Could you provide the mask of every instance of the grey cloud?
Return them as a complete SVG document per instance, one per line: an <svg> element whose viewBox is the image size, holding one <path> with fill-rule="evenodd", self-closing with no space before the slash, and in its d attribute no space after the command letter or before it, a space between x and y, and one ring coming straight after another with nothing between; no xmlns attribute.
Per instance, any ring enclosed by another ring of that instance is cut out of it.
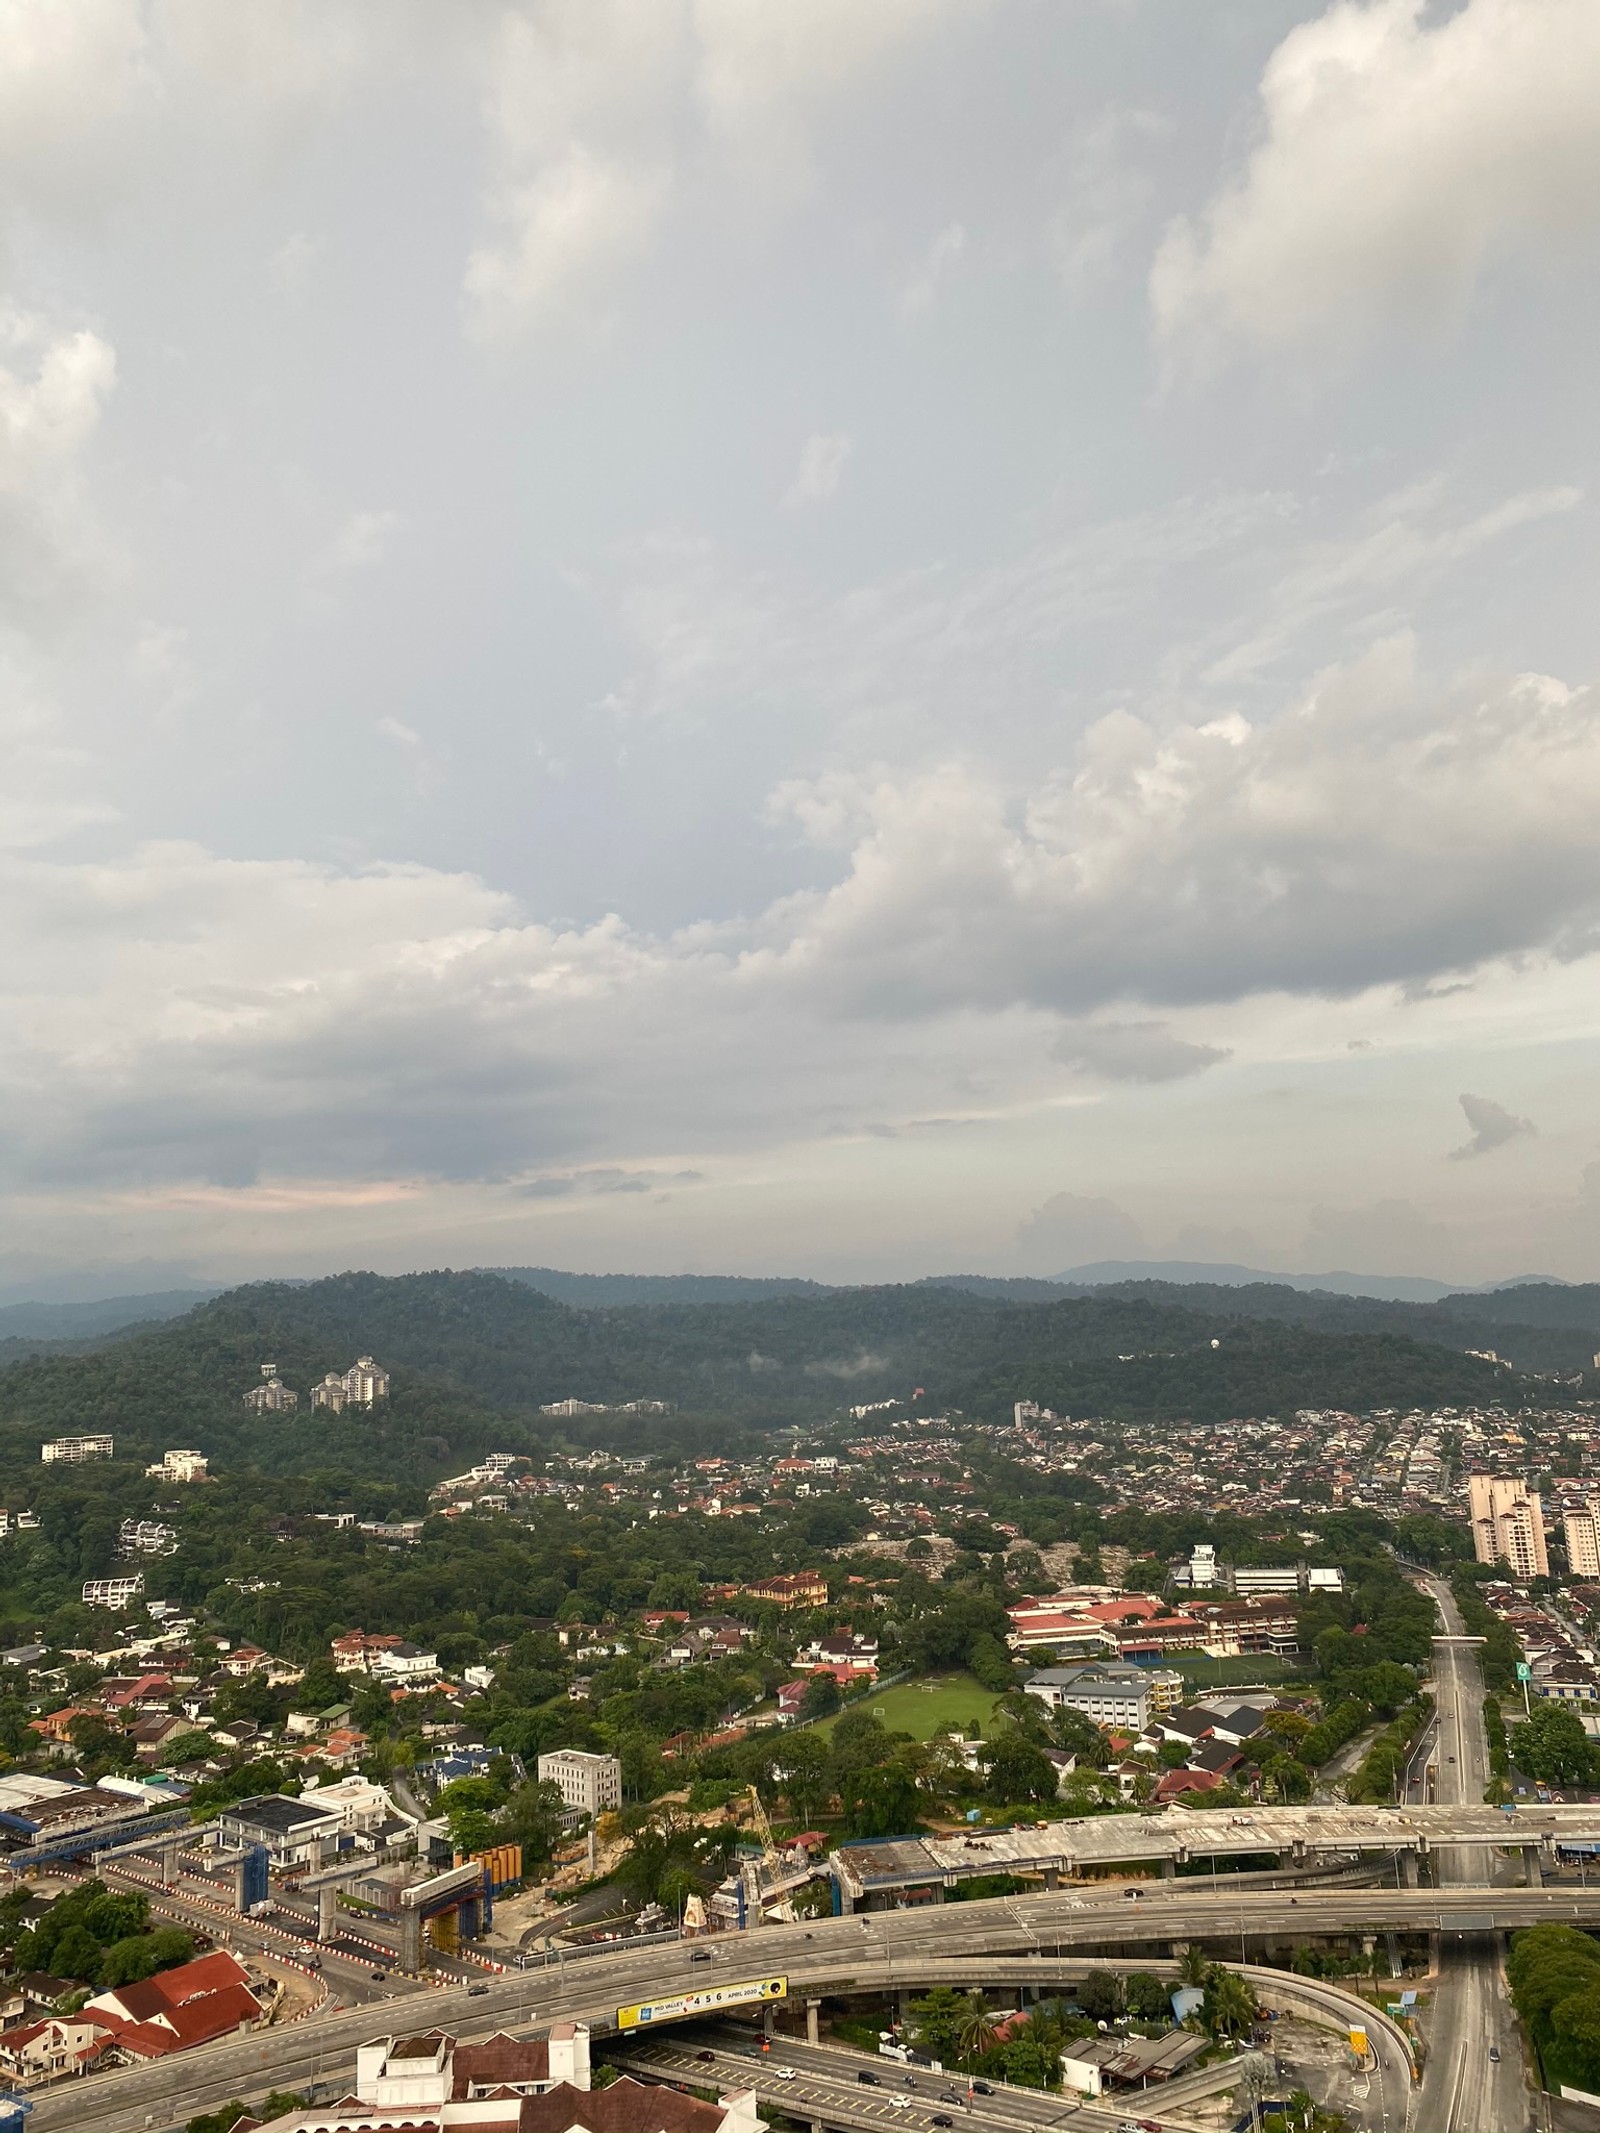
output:
<svg viewBox="0 0 1600 2133"><path fill-rule="evenodd" d="M1029 1271L1048 1275L1102 1259L1135 1258L1144 1255L1144 1237L1138 1225L1119 1205L1108 1199L1063 1192L1050 1197L1019 1226L1017 1233L1018 1262Z"/></svg>
<svg viewBox="0 0 1600 2133"><path fill-rule="evenodd" d="M1537 1129L1530 1120L1518 1117L1491 1099L1464 1093L1459 1098L1470 1132L1469 1141L1451 1151L1451 1160L1468 1160L1485 1155L1515 1139L1535 1134Z"/></svg>
<svg viewBox="0 0 1600 2133"><path fill-rule="evenodd" d="M517 1184L513 1189L518 1196L529 1198L561 1198L585 1194L644 1193L662 1188L702 1182L705 1173L691 1169L672 1171L629 1171L614 1167L598 1166L593 1168L563 1173L548 1173Z"/></svg>
<svg viewBox="0 0 1600 2133"><path fill-rule="evenodd" d="M1230 1057L1228 1049L1180 1039L1167 1024L1156 1022L1083 1024L1063 1031L1050 1044L1051 1055L1066 1065L1119 1081L1161 1083L1198 1074Z"/></svg>

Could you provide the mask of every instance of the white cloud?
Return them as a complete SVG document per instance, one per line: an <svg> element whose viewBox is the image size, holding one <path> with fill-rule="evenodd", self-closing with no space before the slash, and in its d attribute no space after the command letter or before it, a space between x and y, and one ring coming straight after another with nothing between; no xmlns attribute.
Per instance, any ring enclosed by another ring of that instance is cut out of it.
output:
<svg viewBox="0 0 1600 2133"><path fill-rule="evenodd" d="M373 568L385 559L395 535L404 523L402 515L392 510L362 510L351 513L329 543L313 558L310 568L314 576L332 577Z"/></svg>
<svg viewBox="0 0 1600 2133"><path fill-rule="evenodd" d="M804 443L795 477L784 499L786 505L793 508L830 500L837 492L853 448L853 438L847 433L813 433Z"/></svg>
<svg viewBox="0 0 1600 2133"><path fill-rule="evenodd" d="M1590 831L1600 799L1600 732L1589 696L1540 678L1440 687L1417 676L1409 643L1396 639L1348 669L1329 671L1291 711L1273 721L1155 727L1126 712L1107 715L1088 731L1079 757L1022 797L959 765L880 787L844 880L781 905L782 934L763 952L800 984L852 1011L910 1014L1019 1001L1075 1013L1122 998L1164 1003L1236 998L1258 990L1353 992L1382 981L1416 985L1535 947L1585 953L1600 937L1600 857Z"/></svg>
<svg viewBox="0 0 1600 2133"><path fill-rule="evenodd" d="M931 307L945 282L967 249L967 232L962 222L956 221L944 227L931 242L919 263L902 285L900 299L902 309L912 315Z"/></svg>
<svg viewBox="0 0 1600 2133"><path fill-rule="evenodd" d="M33 373L0 364L0 614L27 628L48 626L103 576L110 565L82 482L81 459L97 429L116 381L116 359L111 345L91 330L79 330L50 338L39 320L11 315L4 335L15 350L33 358Z"/></svg>
<svg viewBox="0 0 1600 2133"><path fill-rule="evenodd" d="M1261 137L1242 170L1224 185L1197 223L1181 217L1169 230L1152 269L1151 298L1158 333L1185 358L1237 338L1269 348L1342 348L1392 320L1428 324L1455 316L1488 269L1510 257L1544 254L1600 225L1600 12L1587 0L1471 0L1449 12L1434 12L1420 0L1343 1L1288 34L1269 60L1260 85Z"/></svg>
<svg viewBox="0 0 1600 2133"><path fill-rule="evenodd" d="M556 319L604 320L628 269L638 262L672 213L692 207L712 227L738 222L757 205L780 208L806 192L813 178L813 135L824 117L898 52L967 11L948 0L883 0L869 9L848 0L773 0L754 8L739 0L669 0L643 9L629 0L544 0L504 10L486 62L486 108L492 169L485 200L489 228L472 249L463 281L470 326L484 340L501 341Z"/></svg>
<svg viewBox="0 0 1600 2133"><path fill-rule="evenodd" d="M1138 1224L1117 1203L1104 1198L1061 1192L1051 1197L1020 1225L1016 1236L1019 1256L1027 1270L1048 1277L1103 1260L1128 1259L1144 1256L1144 1239Z"/></svg>

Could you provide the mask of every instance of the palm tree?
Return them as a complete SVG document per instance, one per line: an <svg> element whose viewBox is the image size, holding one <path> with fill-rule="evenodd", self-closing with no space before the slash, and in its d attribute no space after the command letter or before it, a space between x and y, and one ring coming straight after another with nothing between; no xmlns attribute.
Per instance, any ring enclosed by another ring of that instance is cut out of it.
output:
<svg viewBox="0 0 1600 2133"><path fill-rule="evenodd" d="M963 2057L969 2059L979 2057L993 2048L998 2040L996 2028L986 2003L981 1994L974 1993L967 1996L959 2030L959 2046Z"/></svg>
<svg viewBox="0 0 1600 2133"><path fill-rule="evenodd" d="M1181 1981L1185 1986L1193 1988L1204 1988L1212 1967L1202 1948L1196 1943L1189 1943L1184 1949L1179 1961L1179 1973Z"/></svg>
<svg viewBox="0 0 1600 2133"><path fill-rule="evenodd" d="M1255 2020L1257 2011L1254 1995L1245 1979L1237 1973L1218 1966L1212 1969L1205 1986L1205 2003L1200 2013L1206 2030L1215 2037L1236 2037L1249 2031Z"/></svg>

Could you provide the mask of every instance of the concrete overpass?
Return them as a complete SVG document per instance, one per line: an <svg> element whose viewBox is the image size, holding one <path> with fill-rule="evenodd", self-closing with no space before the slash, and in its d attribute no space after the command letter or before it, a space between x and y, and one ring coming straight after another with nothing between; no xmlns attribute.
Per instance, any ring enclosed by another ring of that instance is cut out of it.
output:
<svg viewBox="0 0 1600 2133"><path fill-rule="evenodd" d="M446 1987L407 2002L401 2020L473 2037L537 2020L584 2018L600 2036L614 2029L619 2006L768 1974L785 1977L790 2001L855 1992L921 1990L931 1983L1001 1979L1008 1961L1042 1982L1050 1976L1049 1958L1089 1948L1107 1952L1198 1940L1237 1960L1241 1950L1328 1933L1439 1932L1450 1941L1551 1920L1600 1927L1600 1889L1511 1888L1233 1890L1220 1878L1157 1883L1139 1898L1087 1890L967 1903L957 1912L921 1908L761 1929L708 1944L668 1944L615 1952L495 1981L479 1996ZM278 2088L348 2087L357 2046L384 2023L377 2009L367 2007L225 2041L150 2066L87 2077L37 2095L30 2133L128 2133L129 2128L166 2128L229 2100ZM1307 1981L1282 1978L1279 1996Z"/></svg>
<svg viewBox="0 0 1600 2133"><path fill-rule="evenodd" d="M1336 1856L1387 1855L1400 1860L1402 1875L1415 1879L1418 1862L1437 1849L1467 1844L1518 1849L1531 1871L1533 1853L1549 1862L1560 1845L1600 1842L1600 1803L1501 1810L1479 1804L1391 1807L1340 1806L1197 1810L1175 1808L1157 1813L1103 1815L1012 1830L977 1830L941 1838L897 1838L844 1845L830 1860L839 1910L878 1909L912 1887L942 1892L979 1875L1010 1874L1040 1878L1048 1888L1122 1867L1152 1867L1169 1877L1200 1861L1266 1855L1297 1866Z"/></svg>

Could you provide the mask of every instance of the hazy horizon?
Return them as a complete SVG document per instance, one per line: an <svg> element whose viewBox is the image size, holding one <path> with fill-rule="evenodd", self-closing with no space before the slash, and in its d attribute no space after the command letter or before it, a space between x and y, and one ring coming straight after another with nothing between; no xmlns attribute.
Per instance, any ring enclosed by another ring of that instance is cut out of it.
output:
<svg viewBox="0 0 1600 2133"><path fill-rule="evenodd" d="M891 1279L1179 1259L1459 1281L1600 1274L1600 717L1592 345L1600 280L1600 11L1579 1L1094 1L1074 10L971 0L538 0L220 8L185 0L19 0L0 28L0 669L5 1295L113 1294L347 1266L526 1265Z"/></svg>

